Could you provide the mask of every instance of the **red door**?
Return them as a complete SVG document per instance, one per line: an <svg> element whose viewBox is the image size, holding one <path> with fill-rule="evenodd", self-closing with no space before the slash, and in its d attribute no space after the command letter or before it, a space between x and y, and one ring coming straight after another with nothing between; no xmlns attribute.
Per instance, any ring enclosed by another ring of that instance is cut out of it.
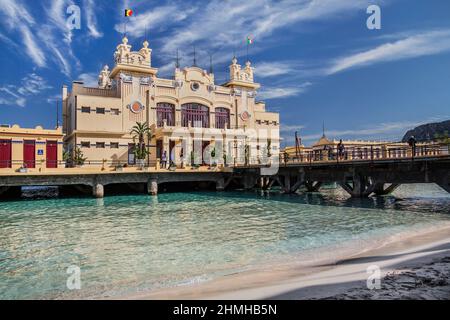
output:
<svg viewBox="0 0 450 320"><path fill-rule="evenodd" d="M11 148L11 140L7 140L3 139L4 140L0 140L0 168L11 168L11 153L12 155Z"/></svg>
<svg viewBox="0 0 450 320"><path fill-rule="evenodd" d="M35 141L33 140L24 140L24 149L23 153L24 165L28 168L35 168Z"/></svg>
<svg viewBox="0 0 450 320"><path fill-rule="evenodd" d="M46 144L46 167L49 168L57 168L57 141L47 141Z"/></svg>

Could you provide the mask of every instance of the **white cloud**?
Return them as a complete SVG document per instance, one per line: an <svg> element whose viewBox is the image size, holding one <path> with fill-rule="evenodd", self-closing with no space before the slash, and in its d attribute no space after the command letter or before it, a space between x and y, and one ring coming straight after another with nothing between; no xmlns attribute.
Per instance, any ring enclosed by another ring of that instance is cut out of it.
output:
<svg viewBox="0 0 450 320"><path fill-rule="evenodd" d="M73 0L54 0L37 8L32 7L34 15L40 17L35 19L27 6L25 1L21 0L0 0L0 23L6 27L7 33L0 35L0 40L6 43L9 47L24 48L18 52L25 54L35 66L40 68L49 67L49 64L56 64L59 68L66 76L70 77L72 70L80 67L80 63L72 50L73 31L69 29L66 22L67 18L66 11L69 5L75 4ZM85 4L88 9L82 24L86 25L86 34L90 37L97 38L103 35L98 31L96 18L92 9L93 4L93 0L85 0ZM15 37L11 37L12 33Z"/></svg>
<svg viewBox="0 0 450 320"><path fill-rule="evenodd" d="M304 83L298 86L292 87L268 87L258 92L258 98L264 99L285 98L299 95L307 91L308 87L313 83L307 82Z"/></svg>
<svg viewBox="0 0 450 320"><path fill-rule="evenodd" d="M90 36L94 38L101 38L104 34L98 30L97 21L95 14L96 10L96 5L95 5L93 0L86 0L83 2L84 6L85 10L84 10L86 18L86 22L89 33Z"/></svg>
<svg viewBox="0 0 450 320"><path fill-rule="evenodd" d="M250 34L255 38L255 44L250 47L250 54L253 55L274 44L269 38L273 32L281 28L305 22L320 20L328 20L335 17L340 18L344 12L358 12L354 9L364 9L370 0L287 0L283 1L275 0L212 0L193 7L180 1L175 1L146 10L144 3L126 1L125 5L120 4L120 8L131 7L135 12L135 16L129 18L127 25L127 34L136 37L142 37L147 27L150 45L158 50L158 59L163 62L162 72L168 72L173 64L174 56L177 49L190 52L195 44L198 51L198 60L200 65L202 61L209 61L208 54L213 53L215 65L231 60L233 50L239 56L245 55L245 37ZM280 70L269 69L269 65L261 64L261 71L255 70L259 77L280 75L286 71L285 64ZM169 30L161 37L156 39L155 44L151 35L162 30ZM116 32L123 33L123 19L119 19L115 27ZM200 48L209 48L203 55Z"/></svg>
<svg viewBox="0 0 450 320"><path fill-rule="evenodd" d="M40 76L34 73L31 74L26 76L22 79L22 86L17 90L20 94L24 95L37 94L42 91L48 89L53 88L49 85L48 85L46 80Z"/></svg>
<svg viewBox="0 0 450 320"><path fill-rule="evenodd" d="M78 76L78 80L79 80L83 81L85 86L92 87L97 87L98 85L98 75L94 73L83 73Z"/></svg>
<svg viewBox="0 0 450 320"><path fill-rule="evenodd" d="M51 5L46 10L48 20L52 22L52 25L56 27L62 35L65 43L70 44L72 40L73 35L71 30L67 27L66 18L66 11L67 7L74 4L72 0L53 0Z"/></svg>
<svg viewBox="0 0 450 320"><path fill-rule="evenodd" d="M389 42L372 49L336 59L331 66L326 72L329 75L351 68L374 64L380 62L393 61L435 54L450 51L450 30L438 30L419 33L393 42Z"/></svg>
<svg viewBox="0 0 450 320"><path fill-rule="evenodd" d="M369 125L365 128L361 128L340 130L326 130L326 136L331 139L338 139L342 138L347 139L368 139L380 141L381 140L400 140L406 131L422 124L432 122L440 121L450 118L447 116L443 117L431 117L424 120L412 121L385 122L374 125ZM316 142L322 136L322 132L318 132L313 134L301 135L302 140L311 143ZM281 131L291 133L303 125L288 125L281 128ZM291 134L286 136L286 141L289 141Z"/></svg>
<svg viewBox="0 0 450 320"><path fill-rule="evenodd" d="M0 0L0 7L1 21L9 30L13 30L20 33L22 42L26 53L37 66L42 67L46 65L46 59L43 52L36 42L33 34L31 30L36 24L34 19L27 9L20 1L8 0ZM7 38L5 35L3 39Z"/></svg>
<svg viewBox="0 0 450 320"><path fill-rule="evenodd" d="M157 7L151 10L140 12L134 16L128 18L126 29L127 35L130 35L134 37L140 37L145 35L145 30L151 30L157 28L163 28L169 20L171 24L176 23L185 19L196 9L192 8L180 8L179 6L171 5L163 6ZM117 23L114 28L118 33L123 33L124 29L123 22Z"/></svg>
<svg viewBox="0 0 450 320"><path fill-rule="evenodd" d="M283 75L295 71L295 67L292 63L286 62L260 62L262 63L255 64L255 68L254 72L256 76L260 78L264 78Z"/></svg>
<svg viewBox="0 0 450 320"><path fill-rule="evenodd" d="M17 105L23 107L26 105L27 97L39 94L40 92L53 88L47 84L47 81L40 76L34 73L32 73L22 78L20 86L13 85L9 85L0 87L0 104L11 105Z"/></svg>
<svg viewBox="0 0 450 320"><path fill-rule="evenodd" d="M240 49L245 46L244 40L247 35L251 34L259 44L264 44L263 40L271 35L276 30L297 23L328 19L346 11L367 6L368 0L324 0L320 1L314 0L288 0L284 1L272 0L232 0L226 1L212 0L188 17L188 23L176 28L163 43L163 53L173 52L178 48L182 48L195 42L204 42L213 48L227 46L233 48L240 44Z"/></svg>
<svg viewBox="0 0 450 320"><path fill-rule="evenodd" d="M281 124L280 127L280 132L292 132L297 131L301 129L305 128L305 126L301 124L297 125L285 125Z"/></svg>

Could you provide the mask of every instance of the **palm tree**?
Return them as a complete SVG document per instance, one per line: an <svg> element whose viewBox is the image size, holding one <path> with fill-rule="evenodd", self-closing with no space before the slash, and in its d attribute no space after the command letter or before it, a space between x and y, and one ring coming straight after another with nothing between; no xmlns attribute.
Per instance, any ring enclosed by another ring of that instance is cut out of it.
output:
<svg viewBox="0 0 450 320"><path fill-rule="evenodd" d="M142 160L144 160L146 156L150 153L146 148L145 138L147 138L147 142L150 142L151 138L154 136L151 129L148 125L147 123L136 122L136 125L133 126L130 132L133 136L133 140L138 140L138 144L136 146L135 144L134 153L137 159Z"/></svg>

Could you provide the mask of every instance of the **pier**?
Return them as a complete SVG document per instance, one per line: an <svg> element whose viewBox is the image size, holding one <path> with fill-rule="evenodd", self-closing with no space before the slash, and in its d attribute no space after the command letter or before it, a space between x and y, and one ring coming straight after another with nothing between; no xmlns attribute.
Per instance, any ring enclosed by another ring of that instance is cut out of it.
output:
<svg viewBox="0 0 450 320"><path fill-rule="evenodd" d="M105 194L105 186L116 185L140 186L134 190L145 190L148 194L157 195L159 186L184 183L207 183L219 191L235 188L268 190L278 185L284 193L294 193L302 187L308 192L319 192L322 185L328 183L337 183L352 197L364 197L389 194L402 184L415 183L434 183L450 193L450 161L449 146L446 145L412 154L408 148L390 157L368 153L366 157L356 157L348 158L335 155L326 158L304 153L293 159L284 159L280 156L280 161L270 165L254 164L236 164L230 167L218 166L208 166L177 168L171 170L154 167L135 167L123 168L120 172L111 167L64 168L42 171L19 172L8 170L0 170L0 196L7 197L9 193L18 194L22 186L50 186L67 187L91 192L94 197L102 198ZM276 165L277 170L268 174L266 168ZM192 190L186 187L186 191Z"/></svg>

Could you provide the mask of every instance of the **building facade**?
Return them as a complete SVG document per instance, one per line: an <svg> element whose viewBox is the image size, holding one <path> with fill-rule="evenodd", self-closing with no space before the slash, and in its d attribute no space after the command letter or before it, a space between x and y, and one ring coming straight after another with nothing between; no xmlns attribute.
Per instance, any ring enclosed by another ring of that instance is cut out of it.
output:
<svg viewBox="0 0 450 320"><path fill-rule="evenodd" d="M64 167L63 154L63 137L62 128L58 128L53 130L47 129L43 129L40 125L33 129L29 128L21 128L17 125L10 126L0 126L0 168L16 170L19 168L26 168L30 171L60 168Z"/></svg>
<svg viewBox="0 0 450 320"><path fill-rule="evenodd" d="M146 123L151 128L152 137L145 142L150 153L145 160L151 166L166 153L169 161L190 163L192 158L201 163L211 162L212 157L219 163L241 161L245 156L252 161L258 161L259 156L263 154L278 157L279 147L279 114L265 111L265 104L255 100L260 85L254 81L253 69L249 60L243 68L233 57L230 67L230 80L221 85L215 83L214 74L195 66L181 68L176 66L172 80L157 77L158 70L152 66L151 53L147 40L139 51L132 51L125 36L114 52L114 66L111 71L106 65L99 75L97 88L86 87L80 82L74 81L70 93L67 87L63 87L63 123L66 148L71 151L80 148L88 164L106 162L111 165L127 163L131 165L136 163L135 148L137 141L130 132L137 123Z"/></svg>

